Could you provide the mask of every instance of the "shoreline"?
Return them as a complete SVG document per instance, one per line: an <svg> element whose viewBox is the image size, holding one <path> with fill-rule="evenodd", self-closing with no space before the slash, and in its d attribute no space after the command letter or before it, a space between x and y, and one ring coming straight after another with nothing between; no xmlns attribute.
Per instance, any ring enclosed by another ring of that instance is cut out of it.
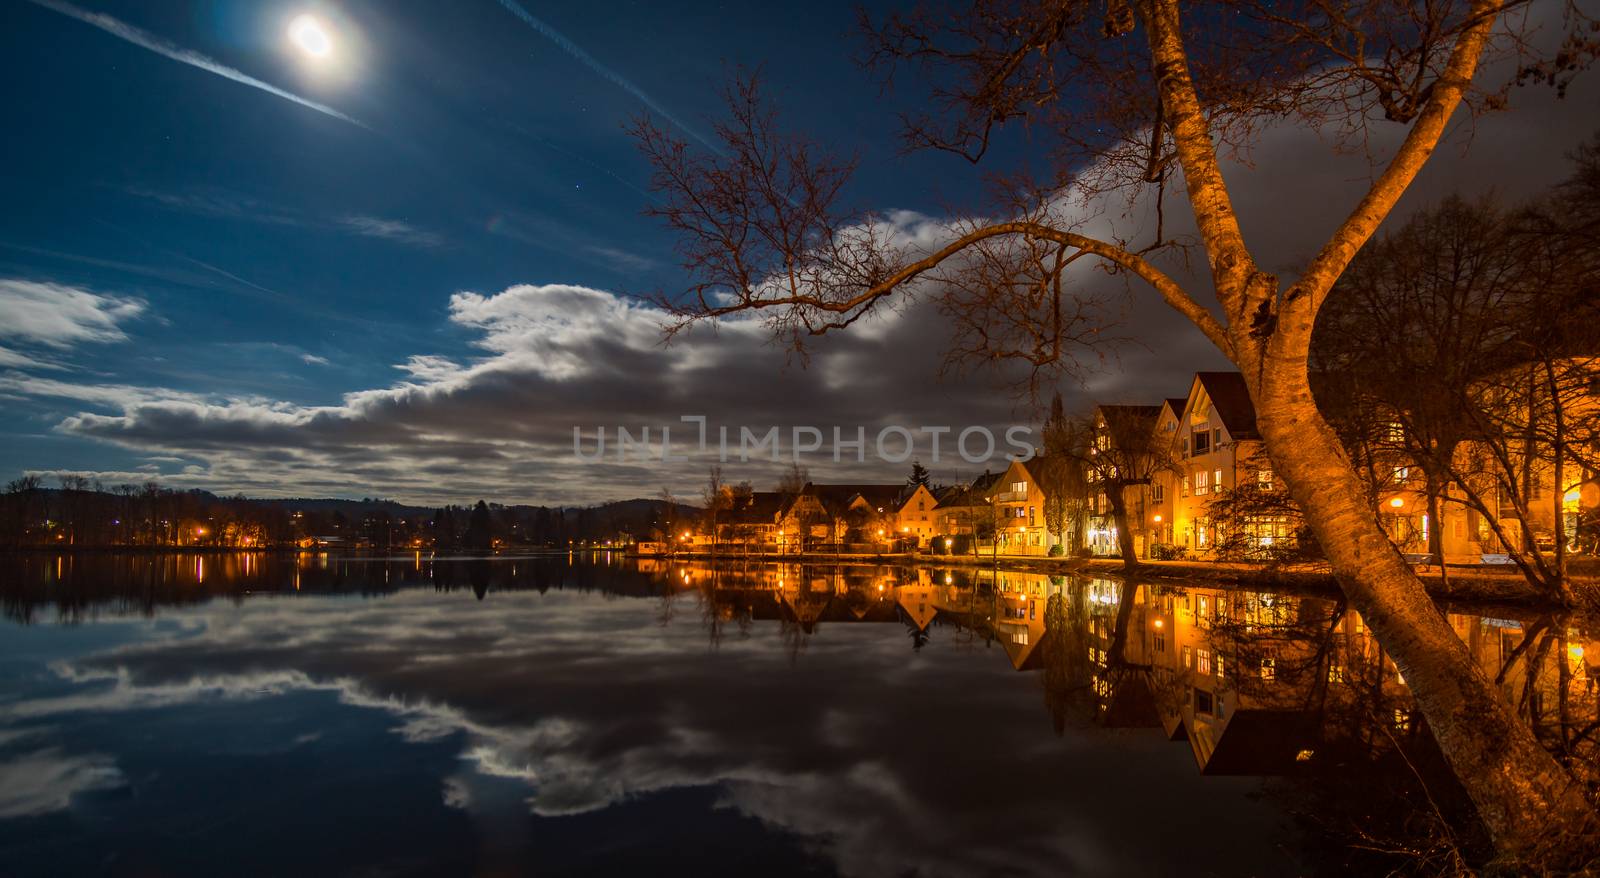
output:
<svg viewBox="0 0 1600 878"><path fill-rule="evenodd" d="M614 547L571 548L509 548L489 555L423 552L432 560L561 555L613 552L627 558L729 564L775 564L961 568L1055 575L1097 575L1123 579L1127 574L1120 559L1019 556L932 555L917 553L859 553L817 554L681 551L668 554L647 554ZM1335 596L1341 593L1338 584L1327 564L1306 564L1279 568L1250 562L1186 561L1141 561L1133 575L1141 581L1212 584L1243 588L1263 588ZM1529 592L1527 581L1515 569L1487 570L1468 565L1449 567L1447 578L1431 565L1419 565L1417 572L1431 598L1445 601L1557 610L1566 608ZM0 554L143 555L253 554L295 555L306 553L329 553L355 558L381 558L417 554L417 549L400 548L385 552L357 551L339 548L183 546L0 546ZM1572 579L1581 592L1600 593L1600 584L1594 576L1582 575Z"/></svg>

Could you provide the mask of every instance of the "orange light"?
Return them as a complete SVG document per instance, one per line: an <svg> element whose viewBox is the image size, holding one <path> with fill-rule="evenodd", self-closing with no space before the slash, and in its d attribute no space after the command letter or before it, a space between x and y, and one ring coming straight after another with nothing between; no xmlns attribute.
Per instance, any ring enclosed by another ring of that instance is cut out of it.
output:
<svg viewBox="0 0 1600 878"><path fill-rule="evenodd" d="M1153 520L1155 523L1159 523L1163 521L1162 515L1158 514L1153 516Z"/></svg>
<svg viewBox="0 0 1600 878"><path fill-rule="evenodd" d="M1403 507L1405 502L1403 498L1399 497L1392 498L1389 504L1391 507L1398 508Z"/></svg>

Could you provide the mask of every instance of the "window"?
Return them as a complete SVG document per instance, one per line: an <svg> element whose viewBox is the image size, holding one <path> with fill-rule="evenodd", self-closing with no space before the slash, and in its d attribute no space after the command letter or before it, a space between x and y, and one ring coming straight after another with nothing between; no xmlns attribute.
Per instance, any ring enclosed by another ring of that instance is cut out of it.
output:
<svg viewBox="0 0 1600 878"><path fill-rule="evenodd" d="M1209 649L1199 649L1196 653L1196 670L1199 674L1206 675L1210 675L1212 671L1211 653Z"/></svg>
<svg viewBox="0 0 1600 878"><path fill-rule="evenodd" d="M1213 448L1220 448L1222 444L1222 431L1220 427L1213 427L1211 433L1211 444Z"/></svg>
<svg viewBox="0 0 1600 878"><path fill-rule="evenodd" d="M1208 453L1210 449L1210 432L1200 428L1193 433L1193 452L1196 456Z"/></svg>
<svg viewBox="0 0 1600 878"><path fill-rule="evenodd" d="M1223 470L1219 468L1214 471L1213 485L1215 491L1221 491L1224 485L1223 480Z"/></svg>
<svg viewBox="0 0 1600 878"><path fill-rule="evenodd" d="M1215 670L1216 676L1220 679L1225 676L1224 667L1224 657L1219 653L1215 658Z"/></svg>
<svg viewBox="0 0 1600 878"><path fill-rule="evenodd" d="M1209 490L1209 473L1201 469L1194 474L1194 494L1197 496L1202 496L1207 494Z"/></svg>
<svg viewBox="0 0 1600 878"><path fill-rule="evenodd" d="M1036 507L1031 505L1027 507L1027 517L1029 526L1034 526L1036 523Z"/></svg>
<svg viewBox="0 0 1600 878"><path fill-rule="evenodd" d="M1395 484L1403 484L1409 479L1409 467L1405 466L1396 466L1393 470L1393 479Z"/></svg>
<svg viewBox="0 0 1600 878"><path fill-rule="evenodd" d="M1394 708L1394 726L1397 731L1408 732L1411 727L1411 711L1403 708Z"/></svg>
<svg viewBox="0 0 1600 878"><path fill-rule="evenodd" d="M1182 477L1180 492L1180 497L1188 497L1190 493L1190 476L1186 474Z"/></svg>
<svg viewBox="0 0 1600 878"><path fill-rule="evenodd" d="M1329 664L1328 671L1328 682L1332 683L1345 682L1345 671L1343 666L1337 663Z"/></svg>
<svg viewBox="0 0 1600 878"><path fill-rule="evenodd" d="M1164 633L1156 633L1153 638L1153 648L1156 653L1165 653L1166 642Z"/></svg>
<svg viewBox="0 0 1600 878"><path fill-rule="evenodd" d="M1183 437L1181 444L1182 456L1186 457L1189 456L1189 437Z"/></svg>
<svg viewBox="0 0 1600 878"><path fill-rule="evenodd" d="M1205 714L1214 714L1215 710L1215 700L1211 692L1195 688L1194 692L1195 712Z"/></svg>
<svg viewBox="0 0 1600 878"><path fill-rule="evenodd" d="M1182 660L1185 668L1190 668L1193 664L1193 658L1191 646L1185 645L1182 649Z"/></svg>
<svg viewBox="0 0 1600 878"><path fill-rule="evenodd" d="M1260 667L1260 675L1262 680L1270 681L1275 680L1276 672L1275 658L1263 658Z"/></svg>
<svg viewBox="0 0 1600 878"><path fill-rule="evenodd" d="M1270 467L1257 470L1256 479L1258 487L1263 490L1269 490L1273 487L1274 474L1272 469Z"/></svg>
<svg viewBox="0 0 1600 878"><path fill-rule="evenodd" d="M1151 489L1151 499L1153 503L1160 503L1164 501L1164 485L1159 482L1152 482Z"/></svg>
<svg viewBox="0 0 1600 878"><path fill-rule="evenodd" d="M1017 493L1026 493L1028 489L1026 481L1019 481L1011 484L1010 491Z"/></svg>

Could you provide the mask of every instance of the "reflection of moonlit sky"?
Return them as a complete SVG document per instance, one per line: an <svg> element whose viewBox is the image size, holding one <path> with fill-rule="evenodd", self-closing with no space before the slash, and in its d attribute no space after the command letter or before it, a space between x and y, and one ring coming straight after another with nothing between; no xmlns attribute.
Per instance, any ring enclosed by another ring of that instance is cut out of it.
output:
<svg viewBox="0 0 1600 878"><path fill-rule="evenodd" d="M230 717L323 703L316 731L286 728L273 747L290 754L333 746L357 716L386 718L370 746L424 754L445 746L460 759L434 775L433 803L485 827L536 817L597 820L614 830L629 808L703 789L693 821L732 813L757 819L773 839L794 838L847 874L1156 874L1189 867L1195 854L1228 837L1226 871L1284 871L1290 866L1270 849L1277 817L1247 797L1256 781L1199 778L1187 745L1167 742L1158 730L1072 729L1055 738L1036 675L1015 673L999 647L961 646L951 628L934 628L930 645L914 654L903 625L825 623L795 658L774 623L762 622L709 648L695 595L679 596L665 625L660 601L576 592L496 592L480 603L466 593L405 590L382 598L259 598L173 610L123 632L124 645L81 648L0 708L0 731L110 720L98 756L52 752L52 758L84 761L97 784L111 783L122 742L148 735L153 716L183 736L183 716L224 716L241 740L261 733ZM281 803L290 809L349 810L335 789ZM41 758L42 741L0 743L7 765ZM27 628L22 643L48 642L51 631L80 629ZM187 740L195 748L244 746L226 739ZM39 656L2 647L6 666ZM126 772L134 801L149 779ZM430 827L395 825L393 833L427 834Z"/></svg>

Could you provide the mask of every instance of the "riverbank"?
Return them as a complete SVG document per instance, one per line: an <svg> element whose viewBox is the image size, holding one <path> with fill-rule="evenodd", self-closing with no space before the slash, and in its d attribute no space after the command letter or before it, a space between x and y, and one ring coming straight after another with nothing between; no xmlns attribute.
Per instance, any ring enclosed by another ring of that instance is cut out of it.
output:
<svg viewBox="0 0 1600 878"><path fill-rule="evenodd" d="M1060 557L899 554L742 554L699 552L679 552L672 555L639 557L734 563L834 564L919 567L955 567L1059 575L1103 575L1121 578L1126 572L1120 558L1065 558ZM1184 560L1186 561L1141 561L1135 574L1142 581L1204 582L1237 587L1338 594L1339 585L1327 563L1272 566L1251 563ZM1417 572L1432 598L1454 602L1506 604L1537 607L1551 603L1531 593L1524 577L1513 568L1492 569L1470 566L1451 566L1443 576L1437 566L1419 565ZM1592 594L1600 592L1600 580L1589 574L1574 577L1574 585Z"/></svg>

